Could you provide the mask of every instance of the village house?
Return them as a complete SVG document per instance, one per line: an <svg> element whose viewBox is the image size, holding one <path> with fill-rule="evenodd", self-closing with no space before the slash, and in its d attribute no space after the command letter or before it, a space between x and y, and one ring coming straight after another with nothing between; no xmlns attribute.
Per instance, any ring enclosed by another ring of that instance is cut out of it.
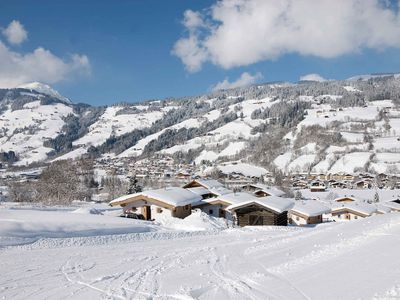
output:
<svg viewBox="0 0 400 300"><path fill-rule="evenodd" d="M156 190L150 190L138 193L122 196L110 202L110 206L121 206L125 215L129 216L129 215L146 220L156 220L164 214L167 214L173 217L180 218L184 218L191 214L192 205L202 200L202 197L188 190L177 187L170 187Z"/></svg>
<svg viewBox="0 0 400 300"><path fill-rule="evenodd" d="M326 190L326 185L321 181L318 180L311 182L309 187L311 192L325 192Z"/></svg>
<svg viewBox="0 0 400 300"><path fill-rule="evenodd" d="M308 187L308 182L304 180L295 180L294 182L293 180L292 186L293 188L300 189L304 189Z"/></svg>
<svg viewBox="0 0 400 300"><path fill-rule="evenodd" d="M226 208L227 211L231 212L237 225L242 226L256 226L268 225L287 226L288 222L288 212L293 206L295 202L291 199L272 196L269 197L257 198L231 205Z"/></svg>
<svg viewBox="0 0 400 300"><path fill-rule="evenodd" d="M357 180L354 184L354 187L360 189L370 189L372 187L372 183L370 179L363 179L358 181Z"/></svg>
<svg viewBox="0 0 400 300"><path fill-rule="evenodd" d="M331 212L331 216L333 220L337 221L341 221L356 220L356 219L368 217L372 215L377 212L376 206L363 202L344 202L336 205L332 207Z"/></svg>
<svg viewBox="0 0 400 300"><path fill-rule="evenodd" d="M330 209L326 206L320 202L316 200L306 200L304 201L296 201L294 206L289 212L289 217L290 223L296 225L301 226L311 224L317 224L323 222L323 215L329 213Z"/></svg>

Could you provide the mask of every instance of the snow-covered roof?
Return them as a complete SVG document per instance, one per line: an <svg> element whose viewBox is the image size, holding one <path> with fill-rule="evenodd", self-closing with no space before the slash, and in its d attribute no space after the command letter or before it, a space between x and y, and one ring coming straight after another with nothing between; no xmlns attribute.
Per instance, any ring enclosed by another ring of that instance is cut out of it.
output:
<svg viewBox="0 0 400 300"><path fill-rule="evenodd" d="M276 187L271 187L264 184L250 184L250 186L255 186L253 187L260 189L257 191L262 191L267 193L273 196L281 196L285 194L286 193Z"/></svg>
<svg viewBox="0 0 400 300"><path fill-rule="evenodd" d="M338 211L342 209L346 209L361 213L362 214L366 215L370 215L377 211L377 209L374 205L362 202L347 202L343 203L344 202L336 204L332 208L332 212Z"/></svg>
<svg viewBox="0 0 400 300"><path fill-rule="evenodd" d="M195 181L199 184L206 188L210 190L211 189L221 187L223 187L223 184L216 180L212 179L196 179Z"/></svg>
<svg viewBox="0 0 400 300"><path fill-rule="evenodd" d="M392 209L389 207L382 204L378 204L377 206L376 204L377 210L378 212L383 213L387 213L391 212Z"/></svg>
<svg viewBox="0 0 400 300"><path fill-rule="evenodd" d="M392 201L386 201L388 202L384 202L383 205L390 208L394 210L396 210L400 211L400 204L396 202Z"/></svg>
<svg viewBox="0 0 400 300"><path fill-rule="evenodd" d="M218 196L219 196L232 193L233 191L223 186L219 187L217 187L209 189L210 192Z"/></svg>
<svg viewBox="0 0 400 300"><path fill-rule="evenodd" d="M269 196L267 197L262 197L253 199L246 201L233 204L227 207L228 210L234 210L241 207L247 206L253 204L257 204L266 208L274 211L278 213L282 213L282 212L290 210L294 205L294 200L289 198L284 198L273 196Z"/></svg>
<svg viewBox="0 0 400 300"><path fill-rule="evenodd" d="M210 192L209 190L203 187L193 187L191 188L185 188L188 190L198 195L199 195L203 196L201 195L209 194Z"/></svg>
<svg viewBox="0 0 400 300"><path fill-rule="evenodd" d="M321 215L325 213L331 212L330 211L330 209L326 206L320 202L315 200L308 200L304 201L296 201L294 207L290 210L309 217L311 217Z"/></svg>
<svg viewBox="0 0 400 300"><path fill-rule="evenodd" d="M220 200L228 203L232 205L232 204L236 204L254 200L255 200L259 199L253 195L249 193L241 192L237 192L239 193L229 193L221 195L217 198Z"/></svg>
<svg viewBox="0 0 400 300"><path fill-rule="evenodd" d="M340 201L339 202L342 200L347 199L351 200L355 202L359 202L360 200L354 197L350 196L342 196L344 197L339 197L334 199L335 203L336 202Z"/></svg>
<svg viewBox="0 0 400 300"><path fill-rule="evenodd" d="M221 195L225 194L232 193L232 190L227 189L223 184L216 180L210 179L197 179L193 181L197 183L204 189L209 191L207 192L203 191L205 190L198 189L198 191L200 191L205 192L202 194L212 193L218 196ZM190 190L194 189L196 188L187 188L190 184L191 183L184 185L184 188ZM192 191L196 193L195 190Z"/></svg>
<svg viewBox="0 0 400 300"><path fill-rule="evenodd" d="M194 203L200 201L202 197L186 189L178 187L168 187L162 189L150 190L138 193L122 196L110 202L110 205L117 205L122 202L127 201L132 198L133 199L138 196L143 196L157 200L173 206L182 206Z"/></svg>

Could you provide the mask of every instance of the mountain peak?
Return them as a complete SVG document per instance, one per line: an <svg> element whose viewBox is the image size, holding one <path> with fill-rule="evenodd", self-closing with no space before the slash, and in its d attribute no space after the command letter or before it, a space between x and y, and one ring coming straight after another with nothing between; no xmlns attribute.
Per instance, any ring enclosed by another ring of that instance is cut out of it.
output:
<svg viewBox="0 0 400 300"><path fill-rule="evenodd" d="M68 103L72 102L67 98L63 96L57 91L53 89L53 88L46 84L38 82L30 82L32 83L28 83L17 86L17 88L21 88L30 90L34 90L37 92L54 97Z"/></svg>

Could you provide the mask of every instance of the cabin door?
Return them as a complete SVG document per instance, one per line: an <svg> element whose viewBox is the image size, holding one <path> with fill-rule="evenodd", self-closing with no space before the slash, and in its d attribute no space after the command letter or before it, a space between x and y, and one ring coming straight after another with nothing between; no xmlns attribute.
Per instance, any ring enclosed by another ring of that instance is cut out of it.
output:
<svg viewBox="0 0 400 300"><path fill-rule="evenodd" d="M224 209L220 208L219 211L219 218L226 218L226 213Z"/></svg>
<svg viewBox="0 0 400 300"><path fill-rule="evenodd" d="M142 209L142 213L144 217L145 220L151 220L151 207L149 206L144 206Z"/></svg>
<svg viewBox="0 0 400 300"><path fill-rule="evenodd" d="M263 218L262 216L254 215L249 215L249 225L255 226L258 225L263 225Z"/></svg>

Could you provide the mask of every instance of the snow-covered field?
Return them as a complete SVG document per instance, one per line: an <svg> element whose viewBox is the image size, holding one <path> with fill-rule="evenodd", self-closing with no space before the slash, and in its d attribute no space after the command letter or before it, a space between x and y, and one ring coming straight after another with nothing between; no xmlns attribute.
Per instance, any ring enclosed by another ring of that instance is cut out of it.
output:
<svg viewBox="0 0 400 300"><path fill-rule="evenodd" d="M396 299L400 297L400 261L398 257L400 241L400 213L392 213L349 222L324 224L314 227L273 227L223 228L217 218L208 220L198 212L176 226L166 227L155 223L115 217L116 211L100 206L69 209L17 208L2 205L0 209L0 236L4 246L0 250L0 299L96 299L100 298L107 299ZM195 224L199 230L185 229L189 224Z"/></svg>

